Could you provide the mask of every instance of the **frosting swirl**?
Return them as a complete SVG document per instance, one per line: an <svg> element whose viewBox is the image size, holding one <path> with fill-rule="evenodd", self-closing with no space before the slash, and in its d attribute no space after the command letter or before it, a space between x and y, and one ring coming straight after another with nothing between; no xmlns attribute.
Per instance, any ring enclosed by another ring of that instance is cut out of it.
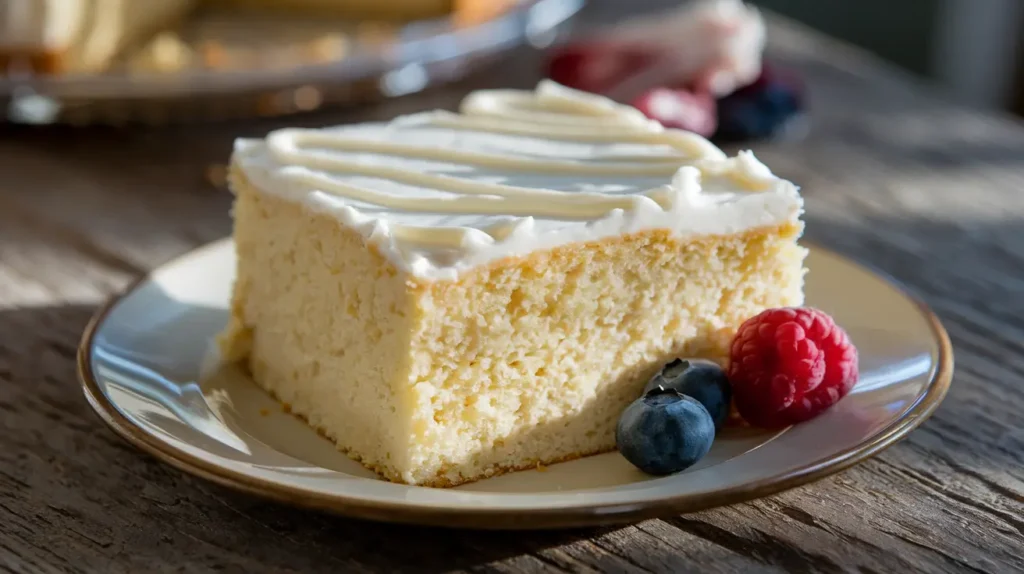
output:
<svg viewBox="0 0 1024 574"><path fill-rule="evenodd" d="M491 90L472 93L462 102L459 113L433 111L399 118L387 124L366 124L325 129L287 129L274 132L261 141L240 140L236 146L236 163L261 190L305 201L311 207L332 212L416 276L431 279L454 279L464 270L508 255L520 255L555 245L662 227L678 233L728 233L797 217L801 201L793 185L775 177L748 152L731 159L707 140L692 133L664 128L631 107L544 81L533 91Z"/></svg>

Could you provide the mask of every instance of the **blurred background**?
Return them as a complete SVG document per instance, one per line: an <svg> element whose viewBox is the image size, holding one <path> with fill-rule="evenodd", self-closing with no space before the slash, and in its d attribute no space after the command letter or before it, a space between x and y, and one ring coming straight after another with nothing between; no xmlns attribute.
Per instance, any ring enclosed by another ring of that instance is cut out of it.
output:
<svg viewBox="0 0 1024 574"><path fill-rule="evenodd" d="M756 4L804 23L825 33L864 48L912 73L939 84L964 103L982 107L1007 109L1024 116L1024 3L1019 0L898 0L756 0Z"/></svg>
<svg viewBox="0 0 1024 574"><path fill-rule="evenodd" d="M143 0L109 4L76 0L30 2L0 2L0 62L6 69L0 88L10 122L33 124L154 123L284 115L418 92L432 85L459 79L504 57L519 46L531 46L536 53L547 54L573 33L580 11L607 11L615 17L588 17L581 20L618 24L605 30L586 30L593 43L612 41L623 23L653 12L681 13L696 2L717 5L731 25L743 21L738 0L637 0L587 3L583 0ZM766 13L806 25L869 52L970 106L1024 114L1024 2L1013 0L753 0ZM643 80L647 89L663 84L722 97L756 77L729 69L728 89L692 88L714 56L708 45L741 59L750 60L757 31L750 27L701 42L675 38L667 27L662 38L640 39L692 59L674 72ZM716 33L713 25L696 16L692 37ZM635 38L605 54L627 54L639 41ZM104 11L105 18L93 18L90 11ZM552 75L542 62L536 72ZM617 98L632 101L634 93Z"/></svg>

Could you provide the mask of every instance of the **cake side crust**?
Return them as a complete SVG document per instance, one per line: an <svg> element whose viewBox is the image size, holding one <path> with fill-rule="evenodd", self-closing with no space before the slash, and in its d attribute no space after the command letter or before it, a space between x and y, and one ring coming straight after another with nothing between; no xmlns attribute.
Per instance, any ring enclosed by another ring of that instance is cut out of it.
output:
<svg viewBox="0 0 1024 574"><path fill-rule="evenodd" d="M231 185L237 196L234 207L237 266L229 322L218 339L222 360L246 363L255 382L309 420L312 425L332 430L334 436L344 436L346 448L359 452L363 462L385 471L404 466L408 430L399 413L409 410L392 384L404 380L409 365L403 353L408 347L408 291L401 274L381 255L365 249L361 237L332 219L309 211L300 205L260 193L236 170L231 173Z"/></svg>

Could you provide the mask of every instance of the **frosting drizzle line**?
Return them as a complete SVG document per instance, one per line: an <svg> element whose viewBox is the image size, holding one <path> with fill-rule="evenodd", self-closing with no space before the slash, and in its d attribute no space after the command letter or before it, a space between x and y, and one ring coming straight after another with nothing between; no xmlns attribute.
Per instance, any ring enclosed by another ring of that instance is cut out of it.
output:
<svg viewBox="0 0 1024 574"><path fill-rule="evenodd" d="M640 214L660 214L671 219L677 217L677 208L701 206L702 178L731 178L743 188L765 188L777 178L742 166L746 180L733 174L738 164L704 138L688 132L666 129L634 109L597 96L578 92L544 81L532 92L497 90L476 92L465 99L458 113L435 111L397 119L385 129L384 139L360 137L358 132L291 129L275 131L266 138L266 149L277 166L276 175L319 196L342 198L341 208L353 224L366 227L371 239L384 241L413 258L418 247L464 252L534 233L534 218L598 221L611 216L621 221ZM563 158L532 154L526 148L505 153L476 149L402 141L403 129L420 127L588 144L636 144L655 148L650 155L637 154ZM591 177L662 178L667 184L638 193L608 193L596 191L570 191L503 184L416 169L400 161L366 161L354 154L368 154L388 158L422 160L515 173L575 177L583 184ZM423 226L399 223L359 212L353 201L396 212L447 215L509 216L506 220L484 228L449 225ZM387 192L349 181L355 176L383 180L436 192L429 194Z"/></svg>

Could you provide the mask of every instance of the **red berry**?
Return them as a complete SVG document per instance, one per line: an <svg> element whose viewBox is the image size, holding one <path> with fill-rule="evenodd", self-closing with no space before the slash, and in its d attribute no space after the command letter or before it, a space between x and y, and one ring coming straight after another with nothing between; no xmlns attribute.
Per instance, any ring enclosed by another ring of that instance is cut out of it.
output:
<svg viewBox="0 0 1024 574"><path fill-rule="evenodd" d="M737 410L748 423L758 427L775 428L806 421L825 411L850 392L858 377L858 358L856 349L845 332L825 312L810 308L781 308L767 310L743 323L732 340L728 373Z"/></svg>
<svg viewBox="0 0 1024 574"><path fill-rule="evenodd" d="M556 82L568 87L594 93L603 93L620 84L649 66L656 57L656 53L643 49L617 45L596 43L578 43L565 46L556 50L547 62L547 77Z"/></svg>
<svg viewBox="0 0 1024 574"><path fill-rule="evenodd" d="M650 118L656 120L666 127L683 129L708 137L714 133L717 128L716 100L708 93L695 93L682 89L654 88L646 92L631 104Z"/></svg>

